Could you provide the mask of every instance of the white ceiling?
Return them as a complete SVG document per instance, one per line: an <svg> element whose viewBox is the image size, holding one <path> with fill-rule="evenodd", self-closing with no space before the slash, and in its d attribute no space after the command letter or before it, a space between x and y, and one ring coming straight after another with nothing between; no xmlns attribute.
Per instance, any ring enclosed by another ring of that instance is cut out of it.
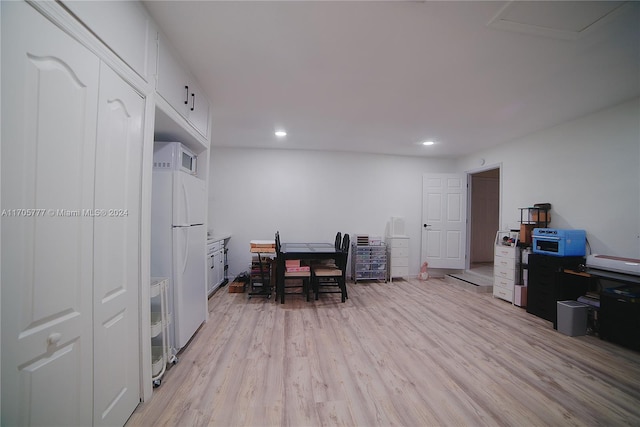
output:
<svg viewBox="0 0 640 427"><path fill-rule="evenodd" d="M549 2L423 1L153 1L144 4L211 98L213 118L212 146L337 150L417 156L454 157L469 154L628 100L640 94L640 2ZM274 130L281 127L289 133L283 140L274 137ZM428 138L437 142L431 148L417 145Z"/></svg>

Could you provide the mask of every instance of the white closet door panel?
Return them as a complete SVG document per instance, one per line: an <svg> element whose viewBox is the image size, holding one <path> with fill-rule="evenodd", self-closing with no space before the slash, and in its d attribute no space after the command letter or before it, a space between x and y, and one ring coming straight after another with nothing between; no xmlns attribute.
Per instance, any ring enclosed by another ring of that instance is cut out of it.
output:
<svg viewBox="0 0 640 427"><path fill-rule="evenodd" d="M26 411L21 419L26 421L17 425L47 426L52 425L85 425L86 417L82 408L77 404L84 399L77 387L67 387L66 384L77 384L82 382L82 377L89 373L80 371L75 367L82 362L82 347L74 343L69 345L61 346L50 354L47 354L31 363L21 369L21 382L29 383L27 387L33 394L17 396L21 399L21 411ZM66 392L61 392L61 385Z"/></svg>
<svg viewBox="0 0 640 427"><path fill-rule="evenodd" d="M92 218L83 215L83 210L92 207L99 59L23 2L2 2L2 99L3 113L2 136L2 209L35 209L2 219L2 425L25 425L42 420L51 425L86 425L91 423L92 367ZM56 385L43 386L49 381Z"/></svg>
<svg viewBox="0 0 640 427"><path fill-rule="evenodd" d="M64 0L63 3L82 21L109 47L143 78L147 80L150 73L148 61L149 57L150 39L154 35L152 22L144 7L140 2L126 1L72 1Z"/></svg>
<svg viewBox="0 0 640 427"><path fill-rule="evenodd" d="M140 236L139 221L141 197L141 170L143 138L142 128L145 100L103 63L101 70L97 145L96 149L95 216L94 223L95 237L94 284L95 303L94 312L94 374L96 386L94 393L94 425L123 425L139 402L139 328Z"/></svg>

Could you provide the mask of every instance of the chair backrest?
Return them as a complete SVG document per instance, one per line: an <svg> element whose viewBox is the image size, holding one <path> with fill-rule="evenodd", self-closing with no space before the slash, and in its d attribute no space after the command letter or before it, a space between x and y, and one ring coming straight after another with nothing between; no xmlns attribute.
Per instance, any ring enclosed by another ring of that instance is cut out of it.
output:
<svg viewBox="0 0 640 427"><path fill-rule="evenodd" d="M348 253L349 250L350 240L349 234L345 234L342 241L342 251Z"/></svg>
<svg viewBox="0 0 640 427"><path fill-rule="evenodd" d="M349 250L350 240L349 234L345 234L342 240L342 245L340 253L341 256L336 260L339 267L342 271L344 277L345 273L347 262Z"/></svg>
<svg viewBox="0 0 640 427"><path fill-rule="evenodd" d="M335 239L335 245L334 245L336 250L340 250L341 249L341 245L342 237L341 232L337 232Z"/></svg>
<svg viewBox="0 0 640 427"><path fill-rule="evenodd" d="M275 235L275 239L276 249L277 254L280 254L281 250L281 245L280 240L279 231L276 231Z"/></svg>

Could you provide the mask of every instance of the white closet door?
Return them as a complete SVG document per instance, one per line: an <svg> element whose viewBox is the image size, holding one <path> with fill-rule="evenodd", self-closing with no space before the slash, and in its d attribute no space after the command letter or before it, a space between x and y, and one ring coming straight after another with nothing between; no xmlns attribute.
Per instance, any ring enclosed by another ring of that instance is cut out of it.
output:
<svg viewBox="0 0 640 427"><path fill-rule="evenodd" d="M93 383L92 302L93 218L82 215L82 210L93 206L93 192L99 65L99 59L23 2L2 2L2 209L16 210L2 217L2 425L91 425Z"/></svg>
<svg viewBox="0 0 640 427"><path fill-rule="evenodd" d="M144 99L108 67L102 64L100 74L100 85L96 158L94 238L94 365L94 425L123 425L139 403L140 356L139 319L140 254L140 218Z"/></svg>

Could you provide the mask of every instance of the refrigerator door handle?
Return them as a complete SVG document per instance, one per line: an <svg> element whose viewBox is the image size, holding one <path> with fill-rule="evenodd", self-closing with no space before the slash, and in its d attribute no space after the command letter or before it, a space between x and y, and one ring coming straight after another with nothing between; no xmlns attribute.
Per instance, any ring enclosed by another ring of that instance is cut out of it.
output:
<svg viewBox="0 0 640 427"><path fill-rule="evenodd" d="M182 276L186 272L188 259L189 251L189 231L188 227L182 227L181 230L185 235L185 239L184 252L182 257L183 263L181 270L182 270Z"/></svg>
<svg viewBox="0 0 640 427"><path fill-rule="evenodd" d="M186 224L191 224L191 216L189 199L188 188L184 180L181 180L182 189L182 193L184 197L184 206L183 204L185 214L185 218Z"/></svg>

